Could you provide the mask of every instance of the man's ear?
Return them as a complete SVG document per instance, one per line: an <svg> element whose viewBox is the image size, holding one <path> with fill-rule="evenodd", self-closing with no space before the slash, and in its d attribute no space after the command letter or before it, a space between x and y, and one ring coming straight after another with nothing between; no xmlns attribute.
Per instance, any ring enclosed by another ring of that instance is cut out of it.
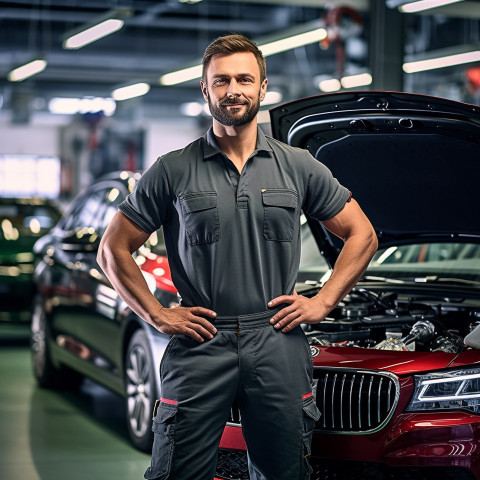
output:
<svg viewBox="0 0 480 480"><path fill-rule="evenodd" d="M263 82L262 82L260 94L260 99L262 102L266 94L267 90L268 79L266 77Z"/></svg>
<svg viewBox="0 0 480 480"><path fill-rule="evenodd" d="M208 101L208 90L206 84L205 84L202 79L201 83L200 81L202 93L203 95L205 100Z"/></svg>

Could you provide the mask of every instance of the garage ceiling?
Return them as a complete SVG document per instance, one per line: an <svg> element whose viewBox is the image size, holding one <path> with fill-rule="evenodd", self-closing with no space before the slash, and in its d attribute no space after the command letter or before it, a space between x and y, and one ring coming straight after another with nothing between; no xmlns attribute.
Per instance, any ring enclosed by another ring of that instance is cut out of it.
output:
<svg viewBox="0 0 480 480"><path fill-rule="evenodd" d="M180 103L201 100L198 80L174 87L162 87L159 83L160 76L173 70L198 63L206 45L217 36L230 32L242 32L259 43L264 39L278 39L293 29L302 30L313 24L322 24L326 6L348 5L357 9L368 24L369 1L298 0L294 2L286 0L239 1L206 0L195 3L176 0L152 1L144 0L108 1L86 0L17 0L9 2L0 1L0 93L3 97L3 110L13 108L20 91L36 102L37 108L41 108L54 96L76 97L91 96L109 97L114 88L136 81L146 81L153 87L143 101L172 112ZM285 91L285 98L318 93L310 79L323 74L334 74L338 58L333 47L323 51L318 44L268 57L267 63L270 87ZM77 50L64 50L61 45L66 33L92 22L109 11L124 7L132 13L125 21L125 26L118 32ZM28 61L38 55L43 55L49 63L44 71L28 80L15 84L7 81L7 74L12 68ZM462 6L446 7L445 14L480 18L480 6L479 2L465 1ZM368 34L364 31L358 38L355 55L350 59L356 66L367 66Z"/></svg>

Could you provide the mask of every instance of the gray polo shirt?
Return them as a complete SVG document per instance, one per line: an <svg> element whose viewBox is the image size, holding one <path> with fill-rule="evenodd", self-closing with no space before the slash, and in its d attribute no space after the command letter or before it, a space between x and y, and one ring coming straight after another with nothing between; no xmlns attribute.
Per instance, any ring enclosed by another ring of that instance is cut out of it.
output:
<svg viewBox="0 0 480 480"><path fill-rule="evenodd" d="M351 193L339 184L328 169L305 150L293 148L267 136L259 128L256 149L249 158L240 174L232 162L220 151L211 127L206 134L181 150L171 152L159 158L143 175L132 192L119 207L124 214L146 232L153 232L163 225L165 240L173 281L181 296L183 306L203 306L214 310L219 315L238 315L266 311L268 301L282 294L291 294L294 288L300 259L300 217L302 209L317 220L328 220L342 210Z"/></svg>

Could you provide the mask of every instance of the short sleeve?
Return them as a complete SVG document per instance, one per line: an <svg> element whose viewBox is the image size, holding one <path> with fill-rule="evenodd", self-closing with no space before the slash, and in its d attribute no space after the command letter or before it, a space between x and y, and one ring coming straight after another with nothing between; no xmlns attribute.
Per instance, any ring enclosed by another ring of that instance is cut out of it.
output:
<svg viewBox="0 0 480 480"><path fill-rule="evenodd" d="M305 167L306 167L307 185L303 208L304 212L310 216L320 221L327 220L331 218L341 211L344 207L346 202L350 199L351 195L350 191L338 182L329 169L323 164L317 160L309 153L305 152L307 157Z"/></svg>
<svg viewBox="0 0 480 480"><path fill-rule="evenodd" d="M161 156L142 176L135 185L132 191L122 203L118 207L120 211L143 230L148 233L152 233L162 226L165 222L168 216L168 210L171 204L169 201L169 188L167 176Z"/></svg>

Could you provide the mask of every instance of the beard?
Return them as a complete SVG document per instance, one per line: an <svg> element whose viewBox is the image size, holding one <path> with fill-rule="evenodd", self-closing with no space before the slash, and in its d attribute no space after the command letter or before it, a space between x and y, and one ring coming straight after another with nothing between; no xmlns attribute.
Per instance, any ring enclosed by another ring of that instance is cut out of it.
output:
<svg viewBox="0 0 480 480"><path fill-rule="evenodd" d="M221 124L225 126L243 126L253 121L257 114L260 108L260 94L256 102L250 103L246 100L241 102L238 97L232 98L228 98L222 101L218 107L212 103L209 94L208 97L208 103L211 115L216 120ZM240 116L236 115L235 111L230 111L227 107L234 104L242 103L246 105L245 112Z"/></svg>

